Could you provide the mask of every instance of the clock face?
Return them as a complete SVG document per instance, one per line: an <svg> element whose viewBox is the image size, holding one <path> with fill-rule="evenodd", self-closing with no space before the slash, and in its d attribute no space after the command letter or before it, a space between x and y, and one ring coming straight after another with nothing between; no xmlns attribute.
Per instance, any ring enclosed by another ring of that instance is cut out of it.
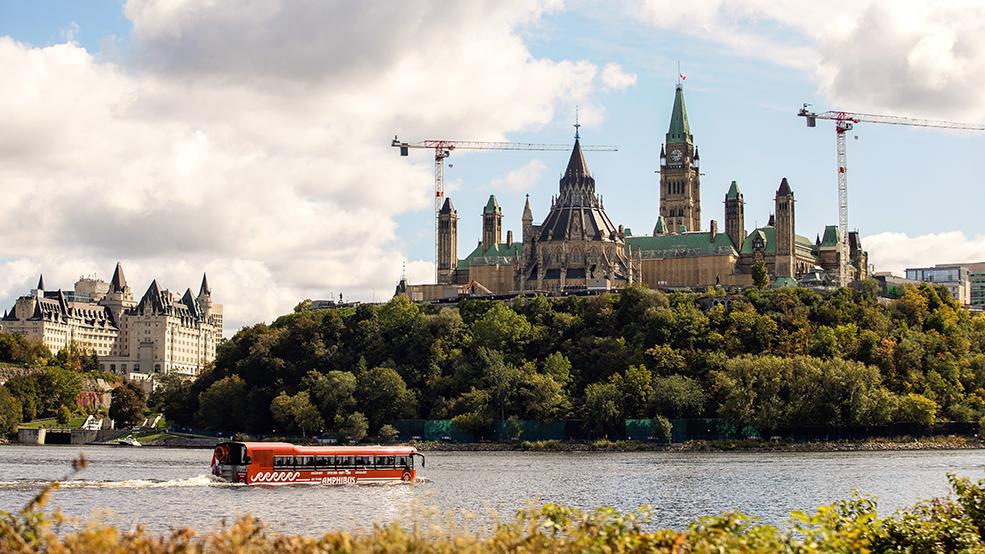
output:
<svg viewBox="0 0 985 554"><path fill-rule="evenodd" d="M675 149L671 151L671 153L670 157L673 162L679 162L681 161L683 157L683 153L681 149Z"/></svg>

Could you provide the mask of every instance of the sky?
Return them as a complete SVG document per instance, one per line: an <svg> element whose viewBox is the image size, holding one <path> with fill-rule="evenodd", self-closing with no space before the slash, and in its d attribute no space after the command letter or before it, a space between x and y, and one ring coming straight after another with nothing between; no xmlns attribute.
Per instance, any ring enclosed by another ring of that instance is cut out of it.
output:
<svg viewBox="0 0 985 554"><path fill-rule="evenodd" d="M436 139L532 142L571 145L576 110L584 145L618 145L618 151L586 153L609 216L638 235L651 233L658 213L658 154L669 120L680 64L692 134L702 156L702 224L723 219L723 196L734 179L746 197L746 228L767 223L780 179L787 177L796 195L798 233L812 238L837 219L834 133L829 121L809 130L795 113L806 102L819 112L832 109L967 122L985 122L985 4L975 1L856 0L807 3L797 0L692 0L686 10L672 0L564 1L477 0L473 2L285 0L0 1L0 126L0 305L7 307L34 286L43 271L48 288L70 289L80 275L109 279L118 260L139 297L154 278L176 294L197 286L207 271L215 301L225 305L226 334L286 312L305 298L388 299L404 270L412 283L433 280L433 163L425 149L400 157L389 141ZM985 170L985 133L862 124L853 129L848 146L850 228L859 230L876 270L900 272L907 267L985 259L982 181ZM504 208L504 228L519 234L523 198L529 193L536 223L545 216L569 152L457 152L447 161L447 190L459 212L459 254L468 254L480 237L481 210L492 193Z"/></svg>

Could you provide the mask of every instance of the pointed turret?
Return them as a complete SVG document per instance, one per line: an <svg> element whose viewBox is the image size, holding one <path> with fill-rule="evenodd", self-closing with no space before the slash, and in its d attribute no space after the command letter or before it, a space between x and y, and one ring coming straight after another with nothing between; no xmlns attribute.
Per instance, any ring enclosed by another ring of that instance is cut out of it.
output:
<svg viewBox="0 0 985 554"><path fill-rule="evenodd" d="M691 143L693 139L690 132L682 85L678 83L676 90L674 104L666 142L669 144L676 143Z"/></svg>
<svg viewBox="0 0 985 554"><path fill-rule="evenodd" d="M524 223L528 222L532 223L533 219L532 211L529 200L529 194L527 194L526 197L521 219Z"/></svg>
<svg viewBox="0 0 985 554"><path fill-rule="evenodd" d="M576 138L576 140L565 171L565 177L586 177L591 175L587 165L582 149L580 145L580 140Z"/></svg>
<svg viewBox="0 0 985 554"><path fill-rule="evenodd" d="M483 210L483 213L492 213L501 211L501 209L495 196L496 195L490 195L486 205ZM446 204L450 204L450 200L446 199Z"/></svg>
<svg viewBox="0 0 985 554"><path fill-rule="evenodd" d="M483 251L486 251L500 243L502 239L502 211L495 196L491 194L483 211L483 229L481 242Z"/></svg>
<svg viewBox="0 0 985 554"><path fill-rule="evenodd" d="M127 287L127 283L123 272L121 263L117 262L111 282L111 290L115 292L123 292Z"/></svg>
<svg viewBox="0 0 985 554"><path fill-rule="evenodd" d="M738 186L737 181L733 180L727 192L726 196L726 200L738 199L741 194Z"/></svg>
<svg viewBox="0 0 985 554"><path fill-rule="evenodd" d="M456 211L454 206L451 201L450 197L446 197L445 201L438 213L443 213L447 214Z"/></svg>
<svg viewBox="0 0 985 554"><path fill-rule="evenodd" d="M658 216L653 232L654 237L655 236L667 234L667 227L664 220L662 216Z"/></svg>
<svg viewBox="0 0 985 554"><path fill-rule="evenodd" d="M203 277L200 289L199 295L200 297L205 296L211 296L211 290L207 278L207 274L203 272Z"/></svg>
<svg viewBox="0 0 985 554"><path fill-rule="evenodd" d="M790 186L786 177L781 179L781 183L777 191L777 195L789 196L792 195L792 190Z"/></svg>
<svg viewBox="0 0 985 554"><path fill-rule="evenodd" d="M46 290L44 281L43 274L41 274L37 285L37 290L42 291Z"/></svg>

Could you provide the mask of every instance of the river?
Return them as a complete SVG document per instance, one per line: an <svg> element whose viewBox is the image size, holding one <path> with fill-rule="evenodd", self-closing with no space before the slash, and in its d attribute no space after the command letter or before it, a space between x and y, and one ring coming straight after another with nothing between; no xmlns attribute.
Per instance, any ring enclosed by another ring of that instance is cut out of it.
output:
<svg viewBox="0 0 985 554"><path fill-rule="evenodd" d="M418 472L426 481L415 485L323 487L253 487L216 483L208 472L211 451L191 449L44 446L4 446L0 448L0 510L19 509L44 483L62 477L80 451L91 461L88 468L53 494L52 503L68 515L86 517L96 514L127 529L137 524L161 532L185 526L207 531L244 513L257 516L277 531L310 534L414 517L429 512L451 513L471 527L487 527L496 513L508 517L530 502L554 502L582 508L612 506L624 511L650 504L658 525L679 528L698 516L738 510L781 525L791 510L805 510L849 496L854 488L877 497L883 515L921 499L948 494L947 472L981 478L985 452L974 450L817 453L587 453L428 452L426 467Z"/></svg>

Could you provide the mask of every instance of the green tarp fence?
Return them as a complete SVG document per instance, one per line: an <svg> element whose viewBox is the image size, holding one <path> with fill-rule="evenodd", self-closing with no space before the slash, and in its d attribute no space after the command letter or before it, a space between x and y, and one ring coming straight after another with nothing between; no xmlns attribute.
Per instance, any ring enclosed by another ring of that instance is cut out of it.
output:
<svg viewBox="0 0 985 554"><path fill-rule="evenodd" d="M583 422L573 425L566 421L544 422L522 420L519 437L514 437L515 429L505 420L495 421L489 435L479 437L458 428L449 420L406 419L388 422L399 431L401 441L415 439L432 441L475 442L479 440L580 440L589 438L580 433L576 435L575 431L582 427ZM672 419L672 442L685 442L689 440L727 440L758 437L756 430L750 427L738 428L721 419L714 418ZM653 419L630 419L624 421L624 433L608 433L609 438L647 441L660 441L659 432Z"/></svg>

